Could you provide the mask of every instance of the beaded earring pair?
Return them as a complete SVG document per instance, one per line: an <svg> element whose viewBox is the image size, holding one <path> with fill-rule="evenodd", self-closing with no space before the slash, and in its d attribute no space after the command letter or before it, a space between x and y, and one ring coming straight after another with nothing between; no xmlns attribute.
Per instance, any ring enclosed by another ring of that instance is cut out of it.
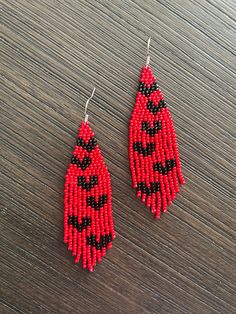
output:
<svg viewBox="0 0 236 314"><path fill-rule="evenodd" d="M129 156L132 181L137 195L151 210L155 218L159 218L161 213L167 211L167 206L171 204L179 190L179 184L185 183L182 173L175 131L172 118L162 93L153 74L149 65L150 59L149 49L150 43L150 37L148 41L146 66L142 70L135 104L130 121L129 130ZM85 119L79 129L77 141L66 176L64 194L64 240L75 259L75 263L82 261L82 267L92 271L96 265L106 254L107 249L111 249L115 234L112 213L112 198L110 174L104 163L100 149L88 121L87 106L95 91L95 87L92 94L85 104Z"/></svg>

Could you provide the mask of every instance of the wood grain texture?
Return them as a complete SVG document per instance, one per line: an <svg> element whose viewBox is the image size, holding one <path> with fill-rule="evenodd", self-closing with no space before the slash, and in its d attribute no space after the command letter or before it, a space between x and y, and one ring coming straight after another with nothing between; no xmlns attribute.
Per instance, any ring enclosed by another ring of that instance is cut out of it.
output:
<svg viewBox="0 0 236 314"><path fill-rule="evenodd" d="M236 29L236 4L234 0L146 0L79 1L71 0L2 0L1 5L1 157L1 313L146 313L219 313L228 314L236 312L236 261L235 158L235 143ZM64 178L77 134L77 129L83 117L85 103L94 86L98 87L94 99L89 106L90 120L112 176L114 217L117 236L113 248L92 274L82 270L80 265L74 265L72 256L63 243L63 192ZM146 41L151 34L151 65L169 105L175 124L186 184L166 215L156 222L149 211L136 197L131 185L128 158L128 123L135 99L141 66L145 63Z"/></svg>

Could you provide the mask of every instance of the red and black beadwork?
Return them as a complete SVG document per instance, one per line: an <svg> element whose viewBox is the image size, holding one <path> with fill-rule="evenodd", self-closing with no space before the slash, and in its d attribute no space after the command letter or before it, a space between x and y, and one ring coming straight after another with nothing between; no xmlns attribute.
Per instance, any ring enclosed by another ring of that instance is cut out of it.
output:
<svg viewBox="0 0 236 314"><path fill-rule="evenodd" d="M102 257L105 256L107 249L112 248L112 242L115 236L112 213L112 203L110 175L107 168L104 163L101 153L94 135L89 125L89 122L82 122L78 135L77 144L74 149L72 158L66 176L64 194L64 242L68 244L68 249L72 251L72 255L75 256L75 263L82 261L82 267L93 271L96 263L101 261Z"/></svg>
<svg viewBox="0 0 236 314"><path fill-rule="evenodd" d="M181 170L181 166L178 149L175 131L172 118L162 93L157 84L156 79L149 66L145 66L142 70L136 101L131 117L129 129L129 155L131 172L133 185L142 201L145 202L147 207L150 207L152 212L159 219L161 211L166 212L167 206L171 204L179 190L179 184L185 183Z"/></svg>

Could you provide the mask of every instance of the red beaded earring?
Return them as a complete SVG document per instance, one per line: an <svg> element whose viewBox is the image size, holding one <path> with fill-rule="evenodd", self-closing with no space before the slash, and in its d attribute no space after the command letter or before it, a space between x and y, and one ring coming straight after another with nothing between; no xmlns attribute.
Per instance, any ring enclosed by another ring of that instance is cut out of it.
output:
<svg viewBox="0 0 236 314"><path fill-rule="evenodd" d="M96 264L101 261L102 257L106 255L106 250L112 248L112 241L115 237L112 213L111 186L110 175L105 165L99 148L97 142L88 122L87 107L90 100L93 96L95 91L95 87L92 94L87 101L85 108L85 121L81 123L78 134L77 143L74 149L70 164L66 176L64 194L64 242L68 244L68 249L72 251L72 255L75 256L75 263L79 262L82 258L82 267L87 269L92 272Z"/></svg>
<svg viewBox="0 0 236 314"><path fill-rule="evenodd" d="M170 112L164 99L163 95L149 66L150 58L149 52L150 40L149 37L147 51L147 60L146 65L142 70L136 101L130 121L129 134L129 152L130 166L133 185L137 192L137 196L149 207L156 218L159 218L161 211L167 212L167 205L170 205L175 198L178 191L179 193L179 184L185 183L181 170L181 166L174 127Z"/></svg>

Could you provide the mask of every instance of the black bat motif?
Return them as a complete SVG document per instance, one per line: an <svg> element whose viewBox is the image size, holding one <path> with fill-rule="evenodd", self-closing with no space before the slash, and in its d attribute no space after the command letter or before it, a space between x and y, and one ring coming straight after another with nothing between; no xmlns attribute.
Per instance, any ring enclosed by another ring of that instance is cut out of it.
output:
<svg viewBox="0 0 236 314"><path fill-rule="evenodd" d="M159 86L158 87L157 82L153 82L151 86L150 87L149 89L144 82L140 82L139 85L138 91L140 92L147 97L150 96L151 93L157 90L158 90Z"/></svg>
<svg viewBox="0 0 236 314"><path fill-rule="evenodd" d="M143 147L141 142L134 142L133 144L133 148L135 152L136 150L139 154L143 154L145 156L151 155L155 150L155 143L148 143L145 149L144 147Z"/></svg>
<svg viewBox="0 0 236 314"><path fill-rule="evenodd" d="M72 164L76 164L77 166L78 167L82 169L83 170L85 170L91 163L91 158L87 156L85 156L81 162L76 156L72 156L71 161Z"/></svg>
<svg viewBox="0 0 236 314"><path fill-rule="evenodd" d="M165 162L165 166L164 166L159 162L154 163L153 168L154 171L157 171L162 174L165 175L171 170L175 167L176 167L176 163L175 159L169 159L171 160L166 160Z"/></svg>
<svg viewBox="0 0 236 314"><path fill-rule="evenodd" d="M147 107L148 110L155 115L159 112L161 108L166 108L167 106L165 101L163 100L159 100L161 101L157 104L159 105L155 105L152 100L148 100Z"/></svg>
<svg viewBox="0 0 236 314"><path fill-rule="evenodd" d="M82 147L84 149L88 151L89 152L91 152L94 148L95 150L96 144L97 146L97 142L95 138L96 137L93 137L89 140L87 144L85 142L83 138L79 137L77 140L77 145Z"/></svg>
<svg viewBox="0 0 236 314"><path fill-rule="evenodd" d="M150 125L147 121L143 121L142 124L142 128L143 132L145 130L147 134L148 134L152 137L154 137L154 135L158 133L159 129L160 131L162 127L161 121L155 121L152 129L150 126Z"/></svg>
<svg viewBox="0 0 236 314"><path fill-rule="evenodd" d="M155 192L160 191L160 183L158 182L150 182L150 187L149 187L144 183L146 182L138 182L137 187L137 191L141 191L143 193L148 195L149 196L153 193L157 193Z"/></svg>
<svg viewBox="0 0 236 314"><path fill-rule="evenodd" d="M98 184L98 176L96 175L91 175L89 179L89 182L86 182L86 177L84 176L78 176L78 186L81 186L83 190L84 189L87 189L85 190L90 191L94 186Z"/></svg>
<svg viewBox="0 0 236 314"><path fill-rule="evenodd" d="M87 205L90 206L96 210L96 211L103 207L107 202L107 195L103 195L99 196L99 197L98 201L95 201L95 197L93 196L91 196L87 197Z"/></svg>
<svg viewBox="0 0 236 314"><path fill-rule="evenodd" d="M96 237L95 235L87 236L87 245L92 245L90 246L96 247L97 250L101 250L102 247L107 247L108 243L110 243L112 240L112 235L110 234L105 234L105 235L100 237L100 241L96 241Z"/></svg>
<svg viewBox="0 0 236 314"><path fill-rule="evenodd" d="M69 216L68 221L68 225L71 225L79 231L77 232L82 232L82 230L87 228L87 227L91 225L91 219L87 217L83 217L82 219L82 223L78 223L78 217L76 216Z"/></svg>

